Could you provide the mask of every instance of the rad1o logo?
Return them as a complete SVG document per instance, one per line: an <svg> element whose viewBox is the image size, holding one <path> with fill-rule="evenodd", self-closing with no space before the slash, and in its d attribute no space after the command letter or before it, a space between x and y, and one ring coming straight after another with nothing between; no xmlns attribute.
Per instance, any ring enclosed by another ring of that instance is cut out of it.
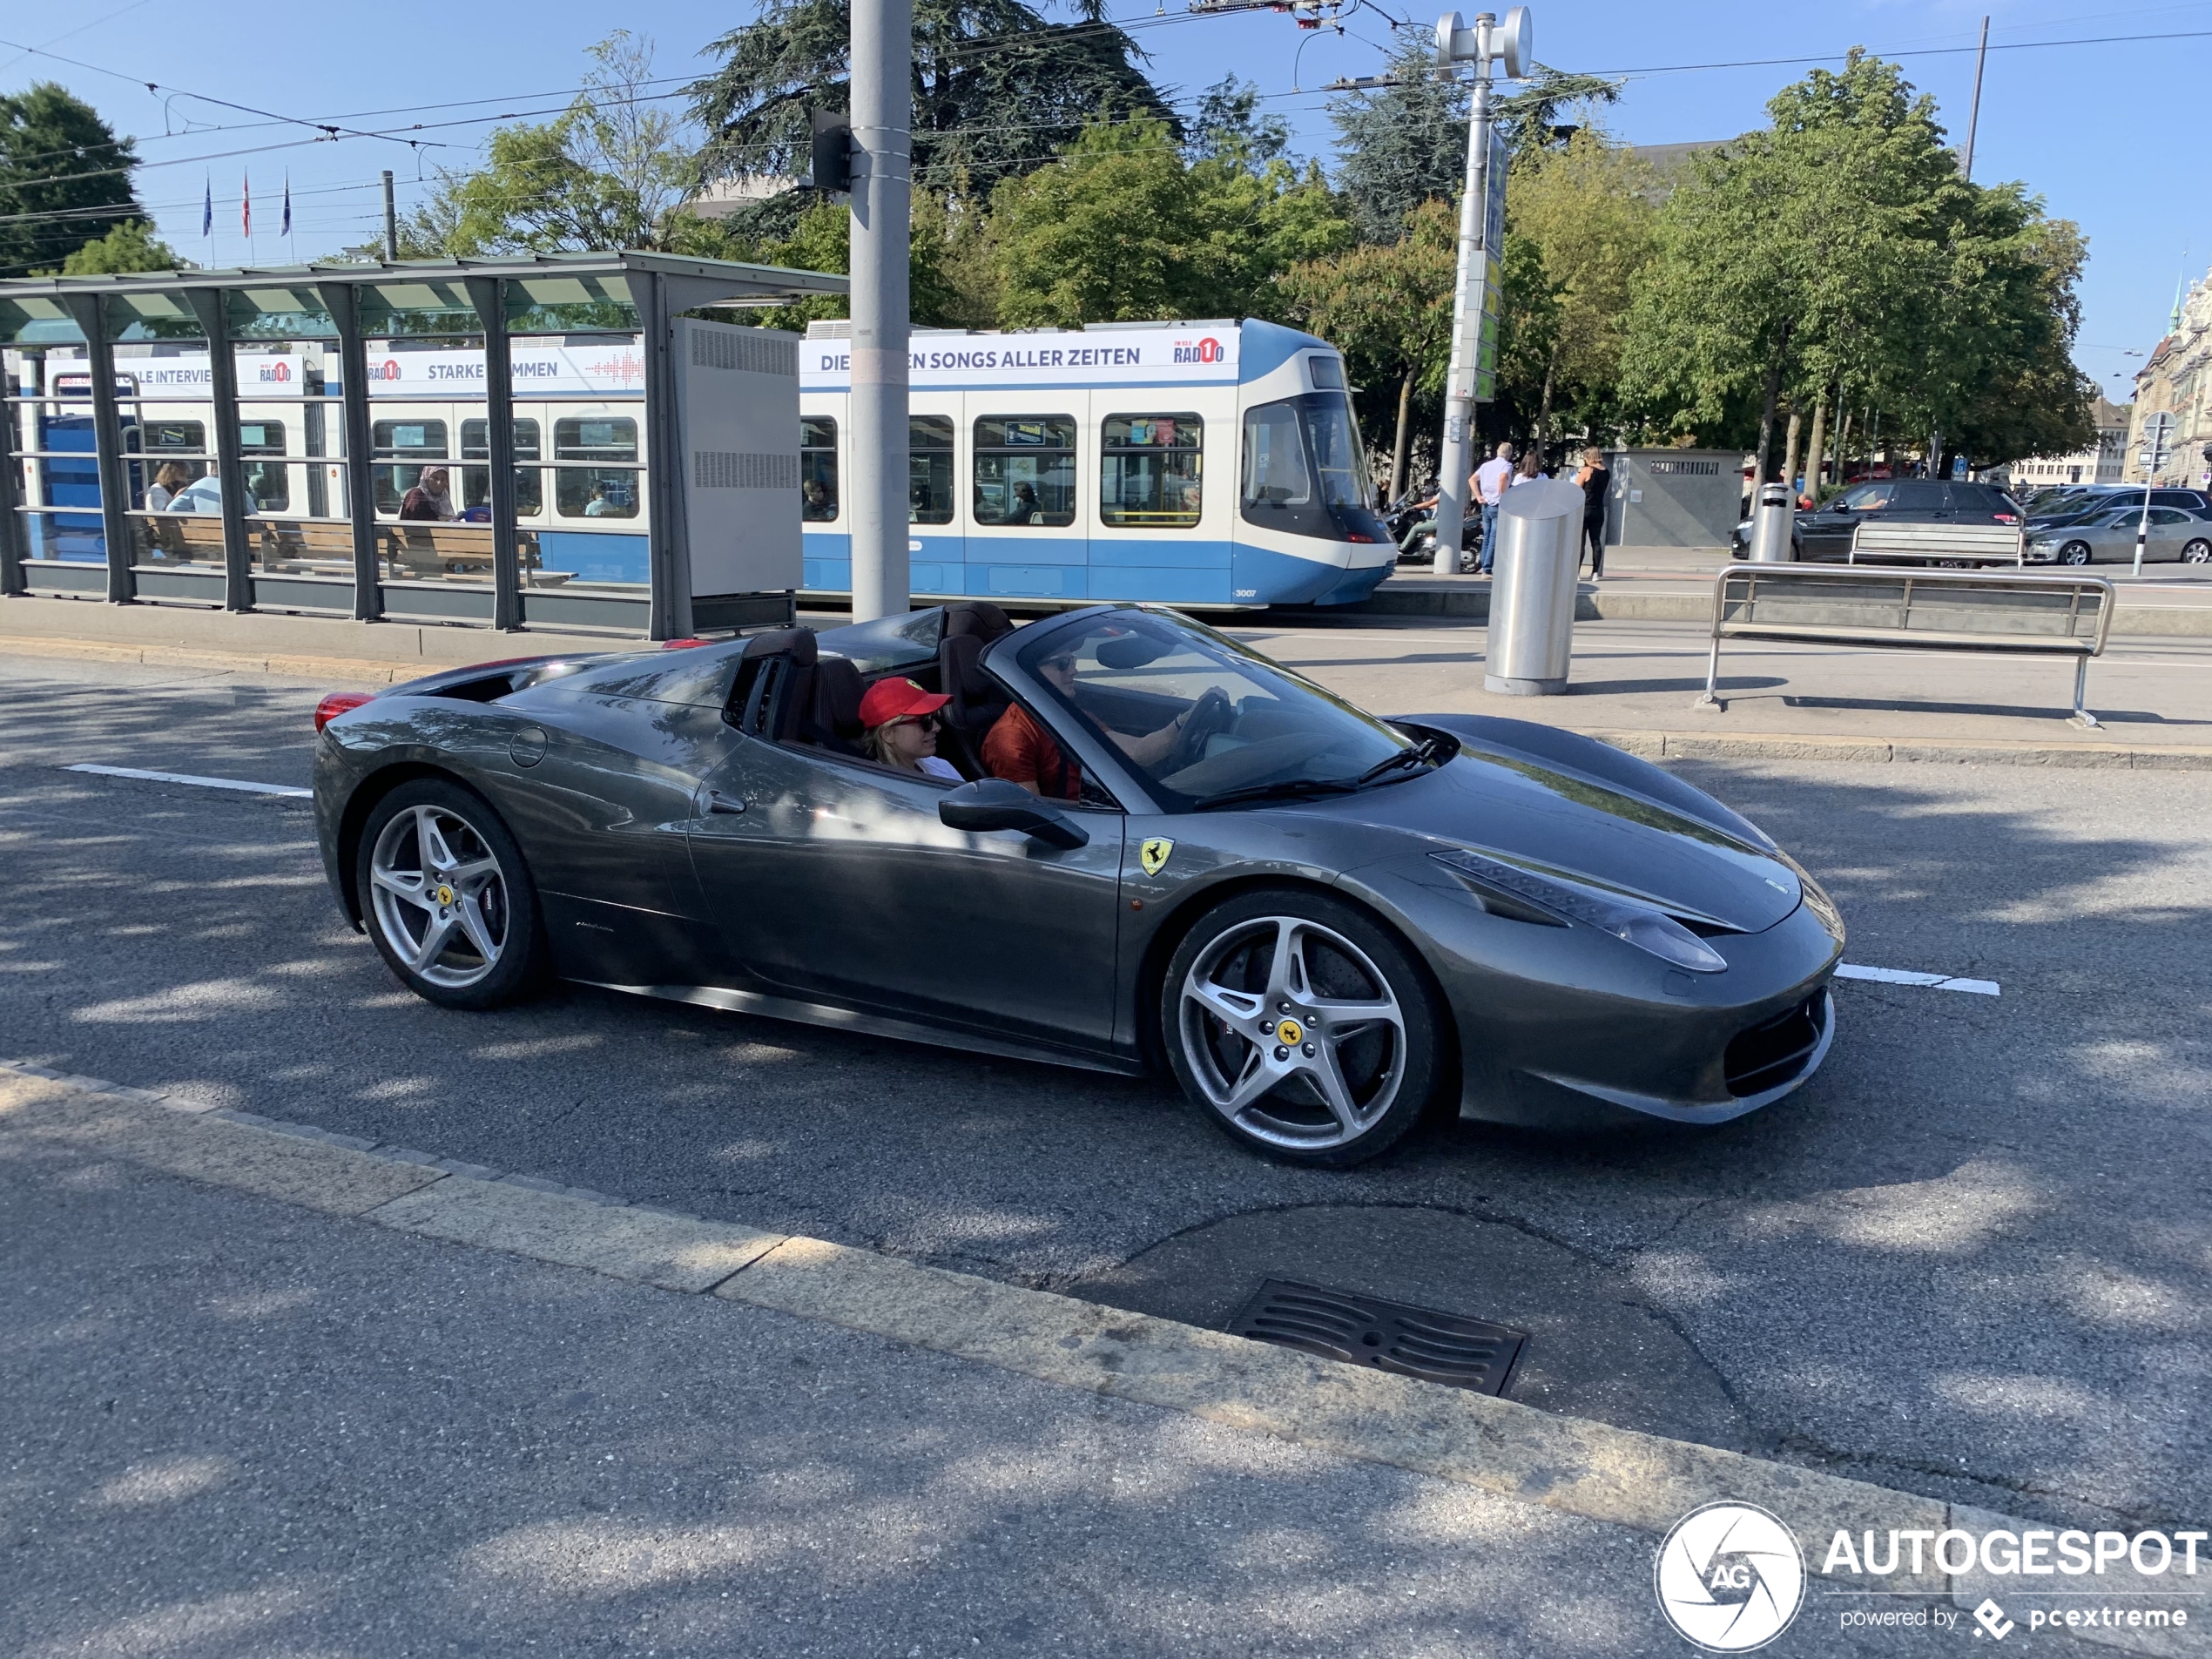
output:
<svg viewBox="0 0 2212 1659"><path fill-rule="evenodd" d="M1661 1544L1655 1568L1656 1592L1662 1612L1676 1632L1701 1649L1716 1653L1744 1653L1764 1646L1788 1629L1803 1604L1805 1575L1804 1558L1793 1534L1777 1517L1757 1506L1724 1501L1704 1505L1677 1521Z"/></svg>

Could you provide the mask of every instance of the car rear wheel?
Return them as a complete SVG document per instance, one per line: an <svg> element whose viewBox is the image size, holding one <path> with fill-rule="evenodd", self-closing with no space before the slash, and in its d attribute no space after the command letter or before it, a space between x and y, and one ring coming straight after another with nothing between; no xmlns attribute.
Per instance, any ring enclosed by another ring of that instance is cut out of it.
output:
<svg viewBox="0 0 2212 1659"><path fill-rule="evenodd" d="M2061 549L2058 561L2063 564L2072 566L2085 566L2091 562L2091 549L2087 543L2077 541L2068 543Z"/></svg>
<svg viewBox="0 0 2212 1659"><path fill-rule="evenodd" d="M1399 1142L1417 1123L1447 1070L1447 1028L1439 1000L1409 949L1362 913L1323 895L1278 891L1251 894L1227 901L1200 919L1173 956L1163 988L1160 1028L1171 1065L1188 1100L1201 1115L1246 1145L1288 1163L1345 1168L1375 1157Z"/></svg>
<svg viewBox="0 0 2212 1659"><path fill-rule="evenodd" d="M2200 538L2189 541L2183 548L2182 556L2182 562L2200 564L2212 562L2212 542Z"/></svg>
<svg viewBox="0 0 2212 1659"><path fill-rule="evenodd" d="M356 879L371 937L392 972L414 993L442 1007L486 1010L516 1000L536 986L544 958L538 908L519 848L489 803L458 785L423 779L397 788L373 809L361 839Z"/></svg>

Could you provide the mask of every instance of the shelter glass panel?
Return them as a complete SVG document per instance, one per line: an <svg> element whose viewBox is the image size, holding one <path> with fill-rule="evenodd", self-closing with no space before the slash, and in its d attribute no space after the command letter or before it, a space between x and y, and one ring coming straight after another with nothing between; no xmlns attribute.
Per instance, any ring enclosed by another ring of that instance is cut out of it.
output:
<svg viewBox="0 0 2212 1659"><path fill-rule="evenodd" d="M226 298L227 319L233 337L242 340L337 339L338 329L329 314L311 286L271 286L228 290Z"/></svg>
<svg viewBox="0 0 2212 1659"><path fill-rule="evenodd" d="M59 301L42 296L26 295L0 300L0 342L29 346L44 345L83 344L84 337L80 329Z"/></svg>
<svg viewBox="0 0 2212 1659"><path fill-rule="evenodd" d="M392 338L425 337L480 334L482 326L462 282L449 281L377 282L358 290L359 314L363 334Z"/></svg>
<svg viewBox="0 0 2212 1659"><path fill-rule="evenodd" d="M103 314L111 341L120 343L204 338L204 332L191 307L181 296L152 292L105 295L103 300Z"/></svg>
<svg viewBox="0 0 2212 1659"><path fill-rule="evenodd" d="M462 517L470 522L489 522L489 467L464 467L462 475ZM517 517L534 516L543 511L543 474L539 469L517 464L515 469ZM516 462L541 460L541 427L536 419L518 418L513 421L513 444ZM489 419L463 420L460 431L462 460L489 460Z"/></svg>
<svg viewBox="0 0 2212 1659"><path fill-rule="evenodd" d="M559 467L556 474L556 502L560 516L572 518L635 518L640 511L641 485L636 465L638 453L637 422L631 418L596 416L561 419L555 422L555 460L614 464Z"/></svg>
<svg viewBox="0 0 2212 1659"><path fill-rule="evenodd" d="M536 276L508 280L503 300L509 334L622 332L635 333L641 325L625 280L617 276Z"/></svg>
<svg viewBox="0 0 2212 1659"><path fill-rule="evenodd" d="M441 419L379 420L372 423L373 459L382 461L397 458L420 462L443 461L448 456L448 427ZM408 497L431 472L444 475L446 469L421 466L377 466L373 470L376 511L388 515L402 515ZM442 519L456 516L442 478L434 479L410 516Z"/></svg>
<svg viewBox="0 0 2212 1659"><path fill-rule="evenodd" d="M1072 416L984 416L974 425L974 516L978 524L1062 527L1073 524L1076 509L1076 423Z"/></svg>

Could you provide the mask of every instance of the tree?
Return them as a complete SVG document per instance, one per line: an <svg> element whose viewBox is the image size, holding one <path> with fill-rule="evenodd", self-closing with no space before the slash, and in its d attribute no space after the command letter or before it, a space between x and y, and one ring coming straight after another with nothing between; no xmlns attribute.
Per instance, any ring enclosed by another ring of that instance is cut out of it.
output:
<svg viewBox="0 0 2212 1659"><path fill-rule="evenodd" d="M913 166L917 183L946 190L964 180L986 192L1008 174L1046 160L1104 111L1163 121L1179 140L1182 125L1140 67L1143 57L1126 34L1105 21L1099 0L1084 0L1079 23L1054 24L1021 0L918 0L914 9ZM703 164L707 176L792 177L802 172L811 145L811 111L849 109L850 0L769 0L759 20L732 30L706 49L725 59L719 71L691 87L694 116L710 136Z"/></svg>
<svg viewBox="0 0 2212 1659"><path fill-rule="evenodd" d="M1070 326L1086 321L1284 314L1291 303L1278 284L1291 266L1349 245L1352 233L1317 168L1300 174L1278 158L1255 170L1229 154L1189 165L1176 134L1163 121L1143 118L1092 123L1053 165L1002 181L992 193L990 235L1001 285L1002 320L1010 326Z"/></svg>
<svg viewBox="0 0 2212 1659"><path fill-rule="evenodd" d="M2087 243L2074 224L2033 216L2020 233L2004 305L1995 308L2000 327L2013 333L1989 352L1990 369L1979 386L1970 388L1948 419L1959 445L1979 465L1994 466L2034 455L2063 455L2095 446L2094 404L2099 390L2074 365L2071 352L2080 319L2076 285L2087 256Z"/></svg>
<svg viewBox="0 0 2212 1659"><path fill-rule="evenodd" d="M1427 199L1457 200L1462 188L1467 155L1469 94L1467 84L1435 78L1433 39L1426 30L1407 27L1395 30L1394 50L1385 73L1392 84L1377 90L1345 94L1331 100L1329 111L1341 158L1334 182L1349 202L1362 240L1383 244L1398 243L1415 207Z"/></svg>
<svg viewBox="0 0 2212 1659"><path fill-rule="evenodd" d="M401 239L402 257L469 257L498 253L660 247L670 227L671 211L690 193L697 178L697 163L680 122L651 100L651 42L618 29L589 50L595 64L570 108L549 125L523 124L494 130L487 167L469 173L443 172L429 200L410 215Z"/></svg>
<svg viewBox="0 0 2212 1659"><path fill-rule="evenodd" d="M1947 233L1972 187L1959 179L1929 98L1915 98L1896 68L1853 51L1841 75L1818 70L1770 102L1770 127L1695 156L1658 216L1658 251L1638 296L1622 366L1627 388L1665 430L1700 428L1738 437L1746 409L1756 407L1761 463L1770 453L1775 416L1784 392L1812 393L1838 382L1862 389L1885 408L1900 408L1924 392L1932 354L1948 353L1958 342L1942 337L1934 297L1957 275Z"/></svg>
<svg viewBox="0 0 2212 1659"><path fill-rule="evenodd" d="M685 218L671 233L671 251L702 257L733 260L789 268L845 273L850 271L850 212L844 201L816 197L798 215L788 237L753 241L741 239L724 221ZM956 232L946 200L930 192L918 192L914 198L909 249L910 316L915 324L966 326L964 301L947 273L947 246ZM747 314L747 320L766 327L802 331L810 321L849 316L849 301L843 296L824 295Z"/></svg>
<svg viewBox="0 0 2212 1659"><path fill-rule="evenodd" d="M1232 72L1206 90L1197 116L1190 123L1186 152L1191 162L1224 158L1243 165L1259 165L1285 154L1291 134L1288 122L1281 117L1257 115L1260 95L1257 83L1241 82Z"/></svg>
<svg viewBox="0 0 2212 1659"><path fill-rule="evenodd" d="M1435 199L1417 205L1406 217L1405 234L1393 245L1363 244L1335 255L1298 263L1283 280L1300 321L1344 352L1354 382L1392 387L1395 402L1389 491L1393 501L1405 492L1416 394L1441 392L1448 366L1457 243L1456 217L1446 201Z"/></svg>
<svg viewBox="0 0 2212 1659"><path fill-rule="evenodd" d="M1588 425L1610 417L1635 284L1654 255L1656 209L1649 198L1654 179L1647 165L1587 125L1560 146L1534 149L1517 157L1509 178L1501 370L1506 391L1521 410L1534 410L1532 430L1538 444L1548 437L1554 412L1565 411Z"/></svg>
<svg viewBox="0 0 2212 1659"><path fill-rule="evenodd" d="M143 220L132 219L118 225L104 237L84 244L71 253L62 264L61 273L66 275L133 273L179 269L183 265L173 250L152 235L152 228Z"/></svg>
<svg viewBox="0 0 2212 1659"><path fill-rule="evenodd" d="M81 246L102 240L126 223L145 218L129 179L138 159L131 139L118 138L94 109L55 83L40 82L21 93L0 96L0 276L20 276L37 268L59 268Z"/></svg>

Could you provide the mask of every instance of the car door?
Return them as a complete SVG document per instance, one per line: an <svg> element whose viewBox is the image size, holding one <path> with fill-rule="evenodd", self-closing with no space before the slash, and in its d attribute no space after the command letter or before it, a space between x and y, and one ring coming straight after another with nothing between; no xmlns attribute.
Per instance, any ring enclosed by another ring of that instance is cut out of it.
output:
<svg viewBox="0 0 2212 1659"><path fill-rule="evenodd" d="M2176 507L2155 505L2150 511L2144 556L2146 562L2159 561L2179 562L2184 543L2203 527L2202 523Z"/></svg>
<svg viewBox="0 0 2212 1659"><path fill-rule="evenodd" d="M704 782L720 806L691 821L690 846L705 914L758 990L1065 1049L1103 1049L1114 1033L1123 816L1118 811L1069 809L1089 839L1083 847L1056 850L1017 832L965 833L943 825L937 811L949 785L799 745L745 738Z"/></svg>

